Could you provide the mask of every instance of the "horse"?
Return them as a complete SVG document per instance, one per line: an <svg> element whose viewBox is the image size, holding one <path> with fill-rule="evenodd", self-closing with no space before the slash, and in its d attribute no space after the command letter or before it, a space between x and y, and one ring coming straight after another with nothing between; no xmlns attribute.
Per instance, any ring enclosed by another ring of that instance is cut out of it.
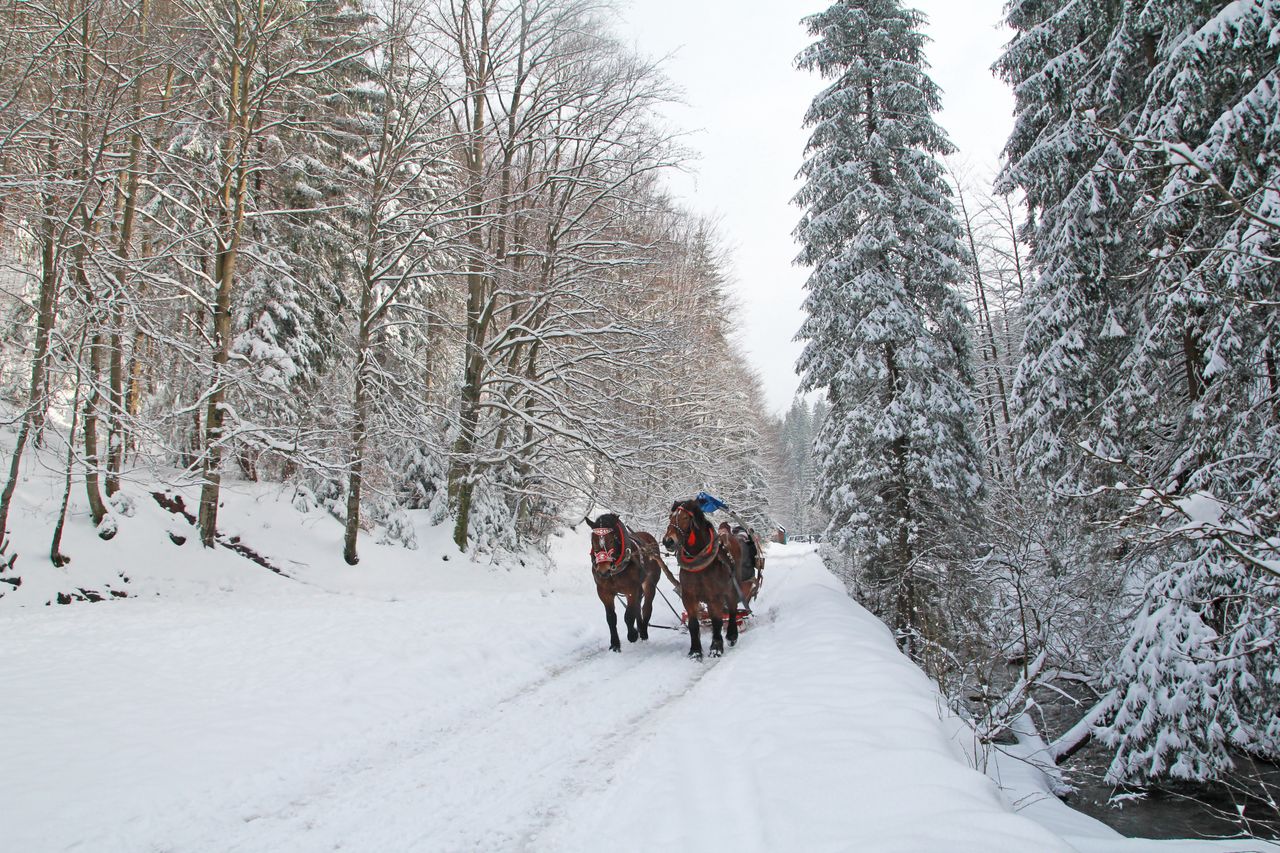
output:
<svg viewBox="0 0 1280 853"><path fill-rule="evenodd" d="M728 623L725 633L731 647L737 643L738 629L735 613L738 598L733 581L733 567L726 543L707 519L696 500L685 500L672 503L668 526L663 538L663 545L675 554L680 570L679 592L687 613L690 638L689 658L700 660L703 656L699 621L700 603L706 603L712 626L711 657L717 657L724 653L722 627L727 614Z"/></svg>
<svg viewBox="0 0 1280 853"><path fill-rule="evenodd" d="M629 530L616 514L604 514L593 520L584 516L584 520L592 528L591 553L592 570L599 598L604 606L610 634L610 651L621 652L621 644L618 632L614 598L620 593L626 597L627 603L624 613L628 641L648 640L648 629L660 572L666 568L660 556L656 539L649 533Z"/></svg>
<svg viewBox="0 0 1280 853"><path fill-rule="evenodd" d="M745 608L749 609L749 602L753 599L759 583L757 576L757 548L750 533L741 527L731 528L728 522L721 522L718 528L719 536L729 559L736 587L735 591Z"/></svg>

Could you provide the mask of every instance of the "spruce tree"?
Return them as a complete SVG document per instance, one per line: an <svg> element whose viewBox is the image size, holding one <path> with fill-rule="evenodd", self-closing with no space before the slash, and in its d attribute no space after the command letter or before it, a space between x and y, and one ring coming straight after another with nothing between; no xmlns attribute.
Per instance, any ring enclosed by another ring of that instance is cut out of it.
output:
<svg viewBox="0 0 1280 853"><path fill-rule="evenodd" d="M810 532L809 503L811 499L813 428L811 411L802 396L796 396L784 420L782 434L790 497L789 522L797 534Z"/></svg>
<svg viewBox="0 0 1280 853"><path fill-rule="evenodd" d="M1022 472L1042 474L1095 522L1102 521L1130 540L1114 549L1117 570L1134 579L1136 617L1108 669L1118 711L1100 733L1117 752L1109 774L1116 781L1214 777L1231 767L1230 746L1270 755L1280 752L1275 557L1280 403L1275 380L1277 206L1280 41L1275 36L1280 3L1268 0L1221 4L1143 0L1128 2L1011 2L1007 21L1017 34L996 68L1016 90L1018 122L1007 146L1003 184L1026 191L1036 276L1027 301L1027 331L1015 391Z"/></svg>
<svg viewBox="0 0 1280 853"><path fill-rule="evenodd" d="M1102 408L1115 421L1142 424L1123 446L1127 470L1144 487L1134 511L1170 538L1175 558L1148 584L1141 614L1111 674L1122 700L1117 718L1103 731L1118 751L1109 773L1118 781L1217 777L1232 765L1229 747L1273 757L1280 753L1280 671L1276 545L1280 531L1275 508L1280 497L1280 404L1274 356L1279 330L1280 267L1275 260L1280 243L1276 190L1280 183L1278 2L1259 0L1213 9L1192 3L1142 3L1133 23L1152 60L1142 112L1131 132L1110 130L1153 178L1135 209L1142 263L1132 271L1145 319L1128 339L1118 385ZM1153 653L1171 658L1169 667L1151 666Z"/></svg>
<svg viewBox="0 0 1280 853"><path fill-rule="evenodd" d="M1005 150L1006 164L997 184L1000 191L1023 190L1033 218L1027 229L1037 275L1025 296L1024 355L1013 384L1014 420L1018 465L1024 475L1044 475L1062 492L1074 492L1095 485L1092 458L1115 456L1120 426L1103 418L1098 404L1118 380L1119 354L1136 321L1125 277L1132 269L1136 249L1131 219L1138 175L1126 168L1126 153L1120 142L1101 133L1096 123L1100 116L1117 127L1132 127L1145 58L1132 37L1108 38L1115 33L1131 36L1128 4L1027 0L1010 4L1007 21L1017 34L995 68L1016 94L1016 122ZM1085 435L1090 455L1074 452Z"/></svg>
<svg viewBox="0 0 1280 853"><path fill-rule="evenodd" d="M812 267L805 306L808 315L798 335L807 342L798 365L804 390L825 389L831 409L817 438L818 494L830 514L829 539L851 557L857 574L878 598L872 604L891 620L905 649L919 651L935 615L926 611L931 584L944 573L961 525L973 515L981 484L976 445L970 430L974 411L968 392L970 363L966 309L954 288L963 278L967 260L940 160L953 148L931 115L940 108L939 90L925 71L923 16L893 0L844 0L804 20L816 41L798 56L798 65L833 81L812 102L805 121L812 130L801 175L805 182L796 200L805 210L796 233L803 247L798 262Z"/></svg>

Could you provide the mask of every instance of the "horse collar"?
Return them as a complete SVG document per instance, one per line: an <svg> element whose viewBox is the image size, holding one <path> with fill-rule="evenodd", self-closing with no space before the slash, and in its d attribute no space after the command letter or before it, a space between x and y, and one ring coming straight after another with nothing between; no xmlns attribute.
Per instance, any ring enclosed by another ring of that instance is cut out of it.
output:
<svg viewBox="0 0 1280 853"><path fill-rule="evenodd" d="M682 570L695 573L705 570L715 560L718 538L714 527L708 527L709 540L706 547L698 554L691 554L683 546L678 554L678 561ZM690 535L690 542L696 541L694 537L693 525L691 522ZM681 506L682 511L689 513L693 520L693 513Z"/></svg>

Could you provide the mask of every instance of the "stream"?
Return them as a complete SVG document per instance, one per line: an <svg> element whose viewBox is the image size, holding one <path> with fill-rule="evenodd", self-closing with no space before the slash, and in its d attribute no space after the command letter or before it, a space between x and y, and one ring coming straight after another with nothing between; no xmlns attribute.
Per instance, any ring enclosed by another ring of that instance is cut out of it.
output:
<svg viewBox="0 0 1280 853"><path fill-rule="evenodd" d="M1275 806L1280 797L1280 767L1237 754L1237 771L1228 784L1189 784L1141 790L1118 788L1103 781L1112 756L1102 744L1090 742L1061 766L1065 780L1076 789L1063 800L1070 806L1103 822L1127 837L1160 839L1254 837L1280 840L1280 813ZM1059 696L1038 696L1051 739L1076 721L1079 710Z"/></svg>

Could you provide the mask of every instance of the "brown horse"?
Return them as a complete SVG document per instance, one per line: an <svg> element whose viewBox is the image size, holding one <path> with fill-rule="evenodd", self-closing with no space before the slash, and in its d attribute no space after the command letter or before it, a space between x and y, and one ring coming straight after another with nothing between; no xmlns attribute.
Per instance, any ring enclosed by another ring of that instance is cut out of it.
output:
<svg viewBox="0 0 1280 853"><path fill-rule="evenodd" d="M624 613L628 642L648 639L648 629L659 576L665 566L660 556L656 540L650 533L630 531L615 514L604 514L594 520L583 518L592 527L591 548L592 568L598 595L604 606L610 633L610 649L615 652L621 651L614 600L618 594L625 595L627 603Z"/></svg>
<svg viewBox="0 0 1280 853"><path fill-rule="evenodd" d="M689 658L702 659L699 618L700 603L706 603L713 631L709 654L715 658L723 653L722 627L727 615L728 623L725 633L731 646L736 644L738 628L734 614L737 602L737 594L734 588L731 562L724 543L695 500L673 502L663 545L675 553L680 569L680 595L689 618L688 625L691 641Z"/></svg>
<svg viewBox="0 0 1280 853"><path fill-rule="evenodd" d="M736 584L735 593L739 596L746 613L750 610L749 606L758 591L762 578L757 570L760 563L756 544L749 532L741 527L732 530L728 522L722 522L719 526L718 530L722 545L728 557Z"/></svg>

